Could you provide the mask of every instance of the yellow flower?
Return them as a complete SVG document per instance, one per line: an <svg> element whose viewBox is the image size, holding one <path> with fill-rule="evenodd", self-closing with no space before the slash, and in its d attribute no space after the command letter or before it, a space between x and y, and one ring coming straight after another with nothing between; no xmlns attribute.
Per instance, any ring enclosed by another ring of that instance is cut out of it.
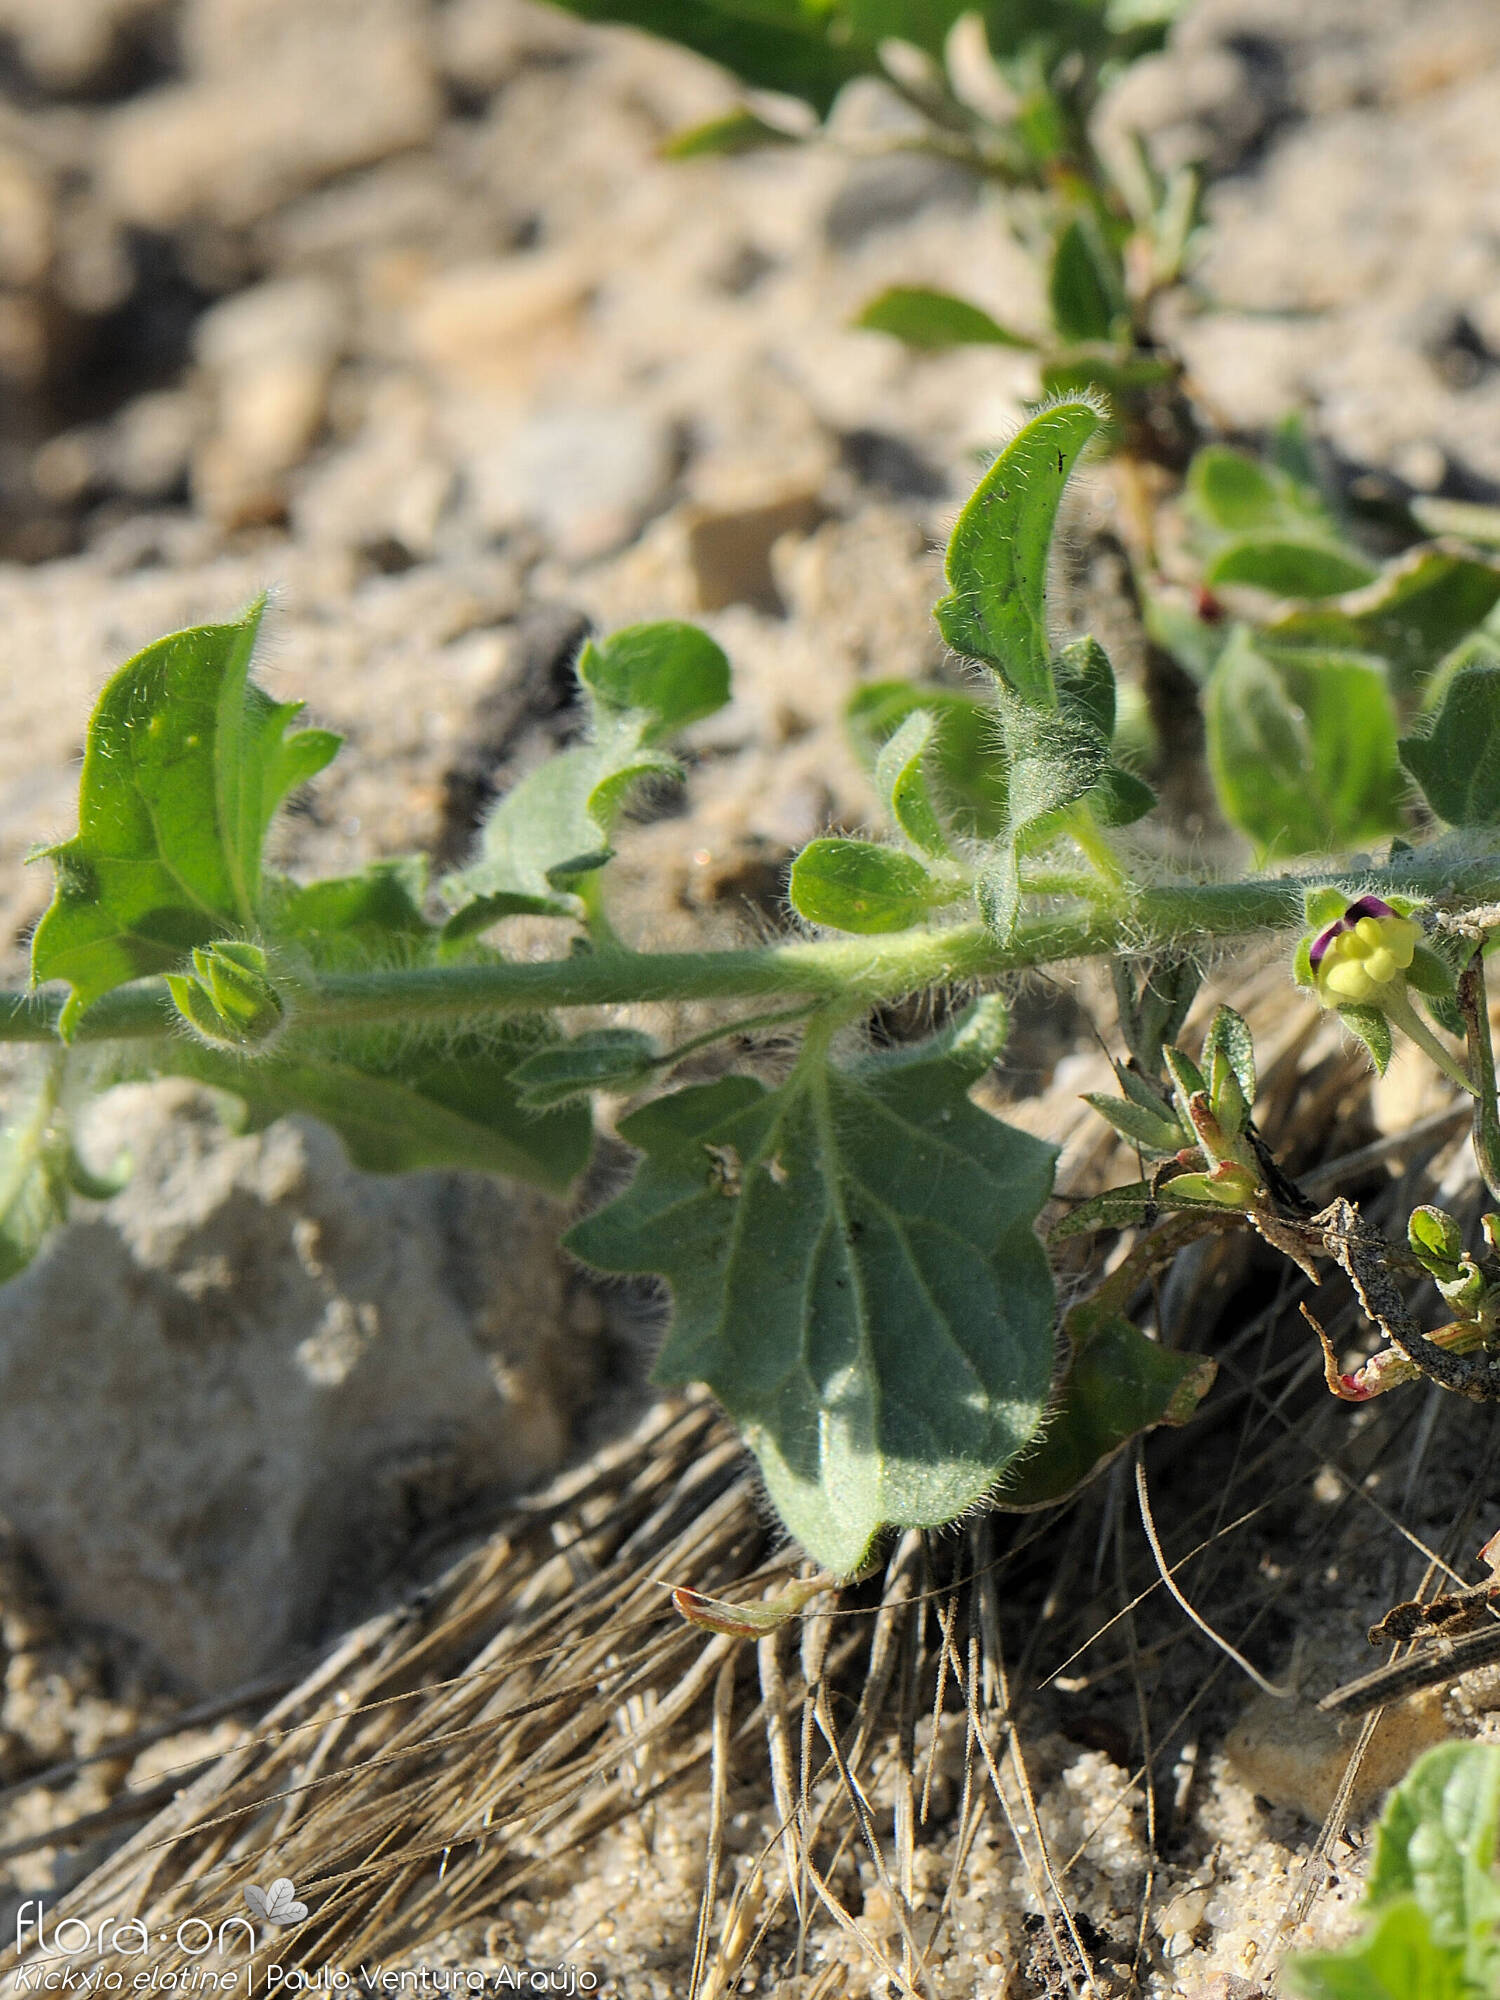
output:
<svg viewBox="0 0 1500 2000"><path fill-rule="evenodd" d="M1379 899L1368 895L1351 904L1339 920L1319 934L1308 951L1317 991L1326 1005L1380 1005L1402 989L1423 929L1415 920L1401 916Z"/></svg>

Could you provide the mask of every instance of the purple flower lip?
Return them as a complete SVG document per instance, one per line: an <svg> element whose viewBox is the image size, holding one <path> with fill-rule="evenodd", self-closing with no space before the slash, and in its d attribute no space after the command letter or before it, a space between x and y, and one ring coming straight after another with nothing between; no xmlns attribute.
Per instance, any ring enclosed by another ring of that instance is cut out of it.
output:
<svg viewBox="0 0 1500 2000"><path fill-rule="evenodd" d="M1384 918L1393 917L1398 913L1382 900L1372 895L1366 895L1349 905L1340 919L1319 933L1309 949L1309 965L1315 973L1329 947L1338 936L1351 930L1365 917Z"/></svg>

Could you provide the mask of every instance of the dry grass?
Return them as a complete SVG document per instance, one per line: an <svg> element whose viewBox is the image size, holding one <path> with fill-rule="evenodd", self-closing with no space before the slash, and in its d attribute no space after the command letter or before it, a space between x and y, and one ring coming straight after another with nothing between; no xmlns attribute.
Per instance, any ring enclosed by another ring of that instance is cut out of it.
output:
<svg viewBox="0 0 1500 2000"><path fill-rule="evenodd" d="M1286 1806L1232 1832L1234 1784L1217 1753L1253 1679L1280 1691L1305 1670L1321 1694L1358 1650L1368 1612L1460 1560L1492 1526L1494 1431L1488 1414L1422 1390L1353 1413L1323 1396L1320 1359L1294 1313L1306 1281L1235 1240L1198 1245L1141 1311L1167 1339L1217 1352L1221 1378L1207 1414L1183 1433L1158 1433L1067 1508L1028 1518L986 1513L944 1537L904 1536L872 1579L814 1603L793 1627L753 1644L684 1627L662 1582L744 1599L775 1591L788 1575L738 1446L703 1400L665 1402L583 1468L517 1507L420 1594L359 1628L50 1913L145 1918L153 1934L242 1915L244 1886L288 1874L313 1914L259 1945L256 1966L577 1964L597 1968L604 1992L720 2000L733 1993L1032 1996L1186 1990L1169 1952L1173 1899L1204 1884L1245 1903L1217 1932L1200 1918L1196 1964L1268 1978L1279 1929L1304 1927L1346 1857L1338 1804L1317 1841ZM1326 1029L1304 1011L1287 1024L1279 981L1266 989L1264 1120L1297 1170L1369 1141L1364 1086ZM1377 1221L1464 1177L1451 1122L1356 1162ZM1300 1883L1282 1876L1258 1905L1233 1873L1258 1840L1308 1863ZM1077 1184L1119 1168L1092 1139L1070 1149ZM1353 1339L1354 1314L1323 1305L1336 1341Z"/></svg>

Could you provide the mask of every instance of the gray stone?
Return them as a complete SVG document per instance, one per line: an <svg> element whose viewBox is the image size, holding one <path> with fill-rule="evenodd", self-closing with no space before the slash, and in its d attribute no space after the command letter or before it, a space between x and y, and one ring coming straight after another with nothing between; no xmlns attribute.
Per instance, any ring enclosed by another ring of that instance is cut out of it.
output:
<svg viewBox="0 0 1500 2000"><path fill-rule="evenodd" d="M183 1082L127 1086L99 1101L90 1117L89 1154L105 1162L128 1149L135 1173L121 1195L72 1221L0 1296L0 1507L74 1613L134 1635L185 1683L209 1690L249 1679L369 1588L420 1527L481 1491L513 1490L558 1464L586 1371L564 1348L565 1297L554 1203L474 1176L429 1173L387 1178L354 1172L327 1129L288 1119L255 1136L229 1136L209 1095Z"/></svg>

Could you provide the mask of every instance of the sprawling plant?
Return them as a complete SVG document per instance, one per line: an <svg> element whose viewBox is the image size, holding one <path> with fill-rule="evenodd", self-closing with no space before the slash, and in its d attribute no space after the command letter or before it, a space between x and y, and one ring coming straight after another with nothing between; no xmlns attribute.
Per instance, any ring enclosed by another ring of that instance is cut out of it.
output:
<svg viewBox="0 0 1500 2000"><path fill-rule="evenodd" d="M1045 394L1060 395L1092 388L1108 400L1113 435L1144 454L1176 461L1192 428L1178 387L1179 363L1160 344L1152 324L1154 302L1181 277L1198 216L1197 178L1187 167L1162 176L1141 144L1111 164L1094 144L1093 115L1104 91L1134 60L1160 49L1183 0L737 0L556 0L585 19L629 24L686 46L724 66L743 86L795 101L814 116L812 128L750 105L677 135L666 151L680 158L826 136L828 116L842 87L858 78L878 78L902 100L907 122L894 125L881 144L957 163L1006 193L1006 217L1043 272L1044 320L1039 328L1002 321L972 300L926 286L896 285L866 303L855 324L928 350L967 345L1010 347L1035 353ZM978 35L954 37L964 22Z"/></svg>
<svg viewBox="0 0 1500 2000"><path fill-rule="evenodd" d="M639 952L609 920L611 844L638 788L678 768L670 742L728 699L730 666L709 636L682 623L637 626L585 646L577 666L588 731L497 801L470 865L428 892L420 859L383 860L356 877L296 883L264 865L266 830L281 800L327 765L338 744L265 695L249 675L259 614L161 639L106 685L88 731L77 837L49 850L57 891L33 938L34 990L4 1000L0 1032L49 1050L7 1133L0 1191L0 1270L20 1269L77 1190L106 1193L76 1162L68 1121L84 1092L120 1075L185 1074L233 1095L257 1125L294 1110L326 1120L365 1168L470 1167L568 1190L591 1154L593 1094L627 1105L618 1130L640 1156L631 1184L565 1239L589 1265L664 1279L672 1308L657 1378L708 1383L748 1440L787 1527L828 1571L854 1573L887 1526L944 1524L987 1496L1023 1508L1062 1498L1144 1426L1187 1420L1213 1376L1210 1361L1163 1348L1130 1319L1146 1279L1197 1235L1243 1222L1298 1263L1328 1256L1348 1272L1388 1347L1331 1386L1359 1399L1419 1372L1487 1397L1500 1377L1500 1217L1471 1254L1451 1216L1417 1210L1408 1244L1383 1243L1346 1201L1313 1215L1255 1127L1255 1055L1243 1020L1221 1008L1195 1055L1180 1040L1204 950L1219 941L1303 931L1296 976L1384 1061L1394 1032L1411 1037L1474 1098L1480 1163L1500 1194L1500 1133L1483 988L1483 950L1500 918L1500 667L1466 660L1439 671L1442 699L1391 755L1391 810L1405 826L1382 860L1345 855L1306 873L1216 879L1165 864L1127 829L1154 811L1151 786L1116 753L1116 675L1093 639L1055 645L1045 599L1050 540L1064 484L1102 422L1092 401L1072 398L1038 412L992 465L955 525L937 623L977 681L974 693L890 680L862 688L850 711L886 816L884 838L819 837L794 860L788 889L802 934L742 950ZM1131 1230L1129 1251L1061 1320L1038 1220L1051 1195L1054 1149L979 1107L972 1094L1004 1048L1007 978L1093 955L1113 959L1121 1009L1120 1095L1093 1101L1142 1158L1142 1178L1070 1211L1053 1236ZM710 1002L710 1027L673 1047L596 1010L645 1002ZM863 1024L904 996L928 996L928 1038L879 1046ZM556 924L554 957L506 956L507 923L519 915ZM1424 1333L1405 1298L1412 1276L1435 1283L1446 1320ZM798 1044L791 1062L733 1059L765 1028ZM673 1083L680 1065L718 1044L711 1079ZM1339 677L1342 655L1307 654L1303 672Z"/></svg>

